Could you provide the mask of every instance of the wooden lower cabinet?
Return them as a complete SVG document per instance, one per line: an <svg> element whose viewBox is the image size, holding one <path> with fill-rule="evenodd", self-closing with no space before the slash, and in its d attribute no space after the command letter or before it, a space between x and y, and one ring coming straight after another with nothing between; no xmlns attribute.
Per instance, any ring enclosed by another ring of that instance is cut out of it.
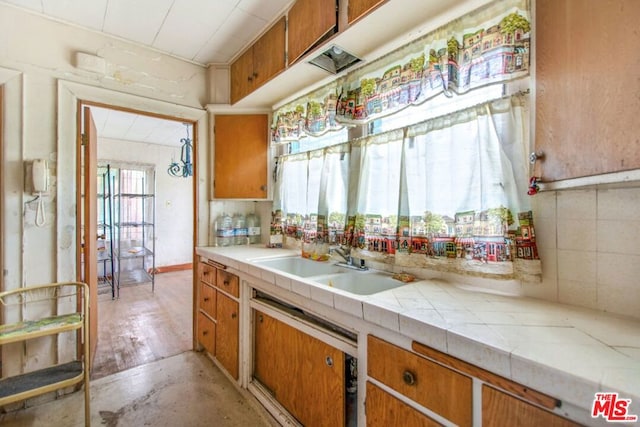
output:
<svg viewBox="0 0 640 427"><path fill-rule="evenodd" d="M197 309L196 328L197 342L226 369L229 374L235 379L239 379L239 303L237 299L239 295L239 277L220 268L215 267L204 262L199 262L199 282L197 300Z"/></svg>
<svg viewBox="0 0 640 427"><path fill-rule="evenodd" d="M467 376L375 337L369 334L367 344L367 370L368 376L377 380L428 409L460 426L472 426L472 378Z"/></svg>
<svg viewBox="0 0 640 427"><path fill-rule="evenodd" d="M509 427L513 426L526 427L577 427L580 425L550 412L487 385L483 385L482 390L482 423L483 427Z"/></svg>
<svg viewBox="0 0 640 427"><path fill-rule="evenodd" d="M370 382L367 382L366 389L366 425L369 427L387 427L392 426L415 427L436 427L442 425L428 417Z"/></svg>
<svg viewBox="0 0 640 427"><path fill-rule="evenodd" d="M215 347L216 325L213 320L203 313L199 311L198 315L197 326L198 341L204 348L211 355L215 354Z"/></svg>
<svg viewBox="0 0 640 427"><path fill-rule="evenodd" d="M217 318L216 332L215 357L234 379L238 379L239 375L239 305L237 301L218 291L216 304Z"/></svg>
<svg viewBox="0 0 640 427"><path fill-rule="evenodd" d="M254 313L254 377L271 392L274 398L293 416L306 427L319 426L345 426L345 356L343 352L264 313L257 310Z"/></svg>

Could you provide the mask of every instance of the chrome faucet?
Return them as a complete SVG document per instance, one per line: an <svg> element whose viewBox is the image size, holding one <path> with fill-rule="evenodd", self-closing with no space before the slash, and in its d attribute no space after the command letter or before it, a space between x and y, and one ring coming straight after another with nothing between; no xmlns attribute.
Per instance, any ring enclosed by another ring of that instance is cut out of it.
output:
<svg viewBox="0 0 640 427"><path fill-rule="evenodd" d="M369 269L365 266L365 260L356 258L359 262L354 265L354 257L352 257L350 248L339 247L335 247L330 250L331 253L335 253L339 255L344 261L337 264L338 265L359 270L365 270Z"/></svg>

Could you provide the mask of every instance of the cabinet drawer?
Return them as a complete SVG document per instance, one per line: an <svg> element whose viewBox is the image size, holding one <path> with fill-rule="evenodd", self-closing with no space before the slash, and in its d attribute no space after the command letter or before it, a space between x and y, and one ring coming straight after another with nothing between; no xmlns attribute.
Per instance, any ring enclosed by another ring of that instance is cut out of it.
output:
<svg viewBox="0 0 640 427"><path fill-rule="evenodd" d="M202 313L200 312L198 315L198 332L197 330L198 341L205 349L209 354L214 355L215 353L215 338L216 324L212 320Z"/></svg>
<svg viewBox="0 0 640 427"><path fill-rule="evenodd" d="M470 426L472 422L472 379L443 366L396 346L369 335L367 348L368 376L372 377L414 401L460 426Z"/></svg>
<svg viewBox="0 0 640 427"><path fill-rule="evenodd" d="M437 427L442 425L440 424L391 395L370 382L366 383L366 421L367 427L383 427L392 426L415 427Z"/></svg>
<svg viewBox="0 0 640 427"><path fill-rule="evenodd" d="M202 310L212 318L215 319L216 317L216 297L217 293L215 289L209 285L203 282L200 282L199 307Z"/></svg>
<svg viewBox="0 0 640 427"><path fill-rule="evenodd" d="M541 426L550 427L578 427L578 424L512 396L484 384L482 390L482 425L486 427L497 427L508 426L531 427Z"/></svg>
<svg viewBox="0 0 640 427"><path fill-rule="evenodd" d="M215 285L216 281L216 268L205 263L200 262L200 281L204 282L211 285Z"/></svg>
<svg viewBox="0 0 640 427"><path fill-rule="evenodd" d="M232 274L218 268L217 275L216 286L221 289L233 296L239 297L239 279L237 275Z"/></svg>

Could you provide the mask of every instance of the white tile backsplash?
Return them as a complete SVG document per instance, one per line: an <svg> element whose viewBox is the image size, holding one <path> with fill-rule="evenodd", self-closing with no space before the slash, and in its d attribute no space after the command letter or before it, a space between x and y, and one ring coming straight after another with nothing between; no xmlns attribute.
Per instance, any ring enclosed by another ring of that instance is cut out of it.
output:
<svg viewBox="0 0 640 427"><path fill-rule="evenodd" d="M596 219L597 205L597 201L596 190L574 190L562 192L562 191L557 192L557 219L577 219L581 220L592 219Z"/></svg>
<svg viewBox="0 0 640 427"><path fill-rule="evenodd" d="M640 212L640 187L636 188L630 188L606 190L599 190L597 206L598 214L598 219L602 220L606 219L618 221L621 220L638 220L638 212Z"/></svg>
<svg viewBox="0 0 640 427"><path fill-rule="evenodd" d="M586 251L596 251L596 219L558 219L557 226L557 241L558 249L566 249Z"/></svg>
<svg viewBox="0 0 640 427"><path fill-rule="evenodd" d="M640 221L622 220L597 220L597 248L598 252L602 252L631 255L640 255L640 245L637 244L640 240Z"/></svg>
<svg viewBox="0 0 640 427"><path fill-rule="evenodd" d="M542 282L538 284L523 284L523 294L533 297L615 313L640 319L640 216L640 187L634 188L567 190L543 192L535 196L532 202L535 220L537 243L542 265Z"/></svg>

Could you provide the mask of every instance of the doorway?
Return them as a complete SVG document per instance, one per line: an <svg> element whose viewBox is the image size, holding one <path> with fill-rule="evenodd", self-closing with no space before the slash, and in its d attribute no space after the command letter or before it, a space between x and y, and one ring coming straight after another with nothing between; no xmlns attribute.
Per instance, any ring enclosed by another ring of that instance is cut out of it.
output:
<svg viewBox="0 0 640 427"><path fill-rule="evenodd" d="M175 160L175 153L181 149L181 140L195 134L196 122L187 122L183 119L109 105L79 102L79 110L84 113L86 107L94 121L97 138L97 154L85 158L85 162L96 162L93 166L79 162L78 169L84 171L103 171L97 167L107 165L115 170L123 180L136 175L136 171L144 171L145 178L151 175L146 171L157 171L158 179L151 185L145 185L144 198L151 197L155 205L153 219L144 216L138 223L129 224L127 236L141 225L154 230L151 237L154 248L149 246L148 253L153 255L154 262L144 268L151 280L142 279L133 283L123 283L119 274L109 279L121 283L119 294L101 292L97 278L83 278L89 282L95 281L97 324L94 335L97 339L92 366L92 380L97 378L192 349L193 266L192 261L195 236L194 230L196 206L196 181L193 176L177 177L169 176L165 171ZM139 197L123 189L128 188L119 178L118 185L112 189L114 199L127 194L128 204L126 210L131 209ZM85 208L82 213L84 235L105 239L104 226L102 230L88 230L86 216L92 214ZM117 248L111 255L113 267L127 269L133 258L118 256ZM122 232L124 220L118 224L117 217L123 213L117 200L112 200L114 224L115 233ZM92 206L100 206L100 196L104 197L104 183L97 179L95 193L98 197ZM94 262L92 254L86 252L87 243L83 237L77 248L84 247L85 253L81 261ZM133 240L129 239L122 253L131 254ZM110 269L98 268L95 275L109 276ZM180 127L180 138L173 135L171 129ZM191 132L186 137L185 124ZM86 179L77 179L79 183L87 183ZM179 237L169 236L178 231ZM192 157L195 165L196 156L194 151ZM104 249L112 243L99 246Z"/></svg>

